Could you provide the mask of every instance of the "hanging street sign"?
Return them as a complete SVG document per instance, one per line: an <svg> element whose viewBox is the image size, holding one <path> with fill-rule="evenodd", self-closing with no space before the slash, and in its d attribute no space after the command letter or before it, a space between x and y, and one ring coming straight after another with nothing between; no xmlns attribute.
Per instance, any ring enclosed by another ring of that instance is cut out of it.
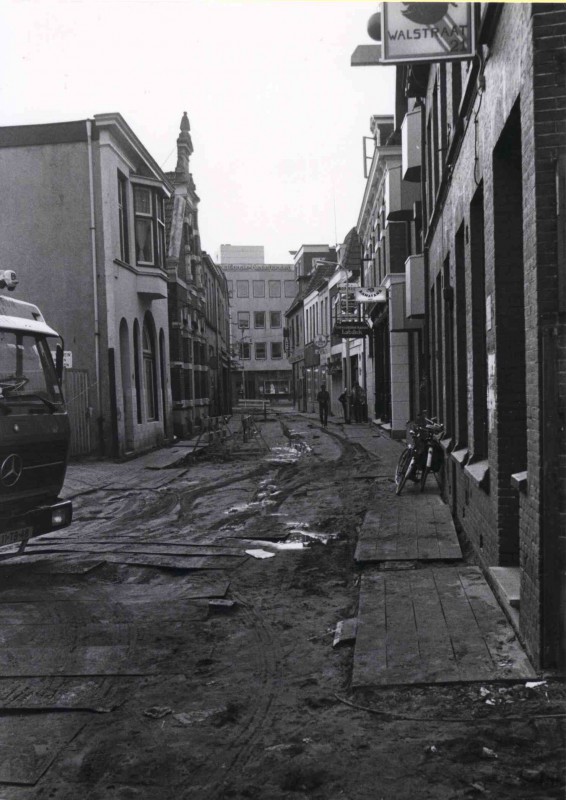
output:
<svg viewBox="0 0 566 800"><path fill-rule="evenodd" d="M325 347L327 343L327 337L323 334L317 334L314 338L314 344L317 349L321 349Z"/></svg>
<svg viewBox="0 0 566 800"><path fill-rule="evenodd" d="M364 337L370 334L371 329L365 321L351 322L343 321L339 321L335 323L332 333L343 338L359 338Z"/></svg>
<svg viewBox="0 0 566 800"><path fill-rule="evenodd" d="M356 303L377 303L386 302L387 298L387 292L385 288L377 287L379 288L358 287L355 292L354 296Z"/></svg>
<svg viewBox="0 0 566 800"><path fill-rule="evenodd" d="M382 8L382 51L380 63L387 64L467 59L475 55L475 37L473 3L417 2L384 2Z"/></svg>

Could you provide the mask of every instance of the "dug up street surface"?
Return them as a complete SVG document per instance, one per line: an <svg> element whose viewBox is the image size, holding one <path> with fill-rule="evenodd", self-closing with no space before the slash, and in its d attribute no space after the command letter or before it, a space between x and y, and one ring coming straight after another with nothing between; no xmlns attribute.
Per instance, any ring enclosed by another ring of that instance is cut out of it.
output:
<svg viewBox="0 0 566 800"><path fill-rule="evenodd" d="M457 798L563 798L565 689L559 678L534 672L509 622L455 529L432 476L423 494L411 484L396 498L392 474L401 448L369 424L320 426L316 417L283 409L256 423L259 432L243 443L238 416L229 423L232 435L194 453L191 441L123 463L93 462L70 465L64 495L74 498L75 518L72 527L30 542L24 556L4 547L0 562L0 748L0 800L197 800L307 798L326 800L451 800Z"/></svg>

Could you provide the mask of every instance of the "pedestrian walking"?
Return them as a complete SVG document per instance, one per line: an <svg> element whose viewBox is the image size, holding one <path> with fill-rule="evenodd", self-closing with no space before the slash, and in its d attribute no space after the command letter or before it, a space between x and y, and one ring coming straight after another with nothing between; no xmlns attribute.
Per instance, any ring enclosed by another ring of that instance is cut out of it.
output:
<svg viewBox="0 0 566 800"><path fill-rule="evenodd" d="M350 424L350 404L351 400L350 393L346 386L340 396L339 394L338 401L342 404L344 415L344 422Z"/></svg>
<svg viewBox="0 0 566 800"><path fill-rule="evenodd" d="M320 390L317 395L317 399L319 406L319 411L320 421L323 427L327 427L328 415L330 400L330 395L326 388L326 384L322 382Z"/></svg>

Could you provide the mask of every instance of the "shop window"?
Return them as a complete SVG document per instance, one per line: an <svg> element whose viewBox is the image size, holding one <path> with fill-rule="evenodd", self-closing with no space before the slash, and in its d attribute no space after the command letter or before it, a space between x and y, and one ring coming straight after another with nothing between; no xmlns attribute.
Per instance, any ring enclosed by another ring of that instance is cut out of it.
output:
<svg viewBox="0 0 566 800"><path fill-rule="evenodd" d="M258 385L258 390L261 395L288 395L290 392L290 384L288 380L282 379L276 379L272 380L259 381Z"/></svg>

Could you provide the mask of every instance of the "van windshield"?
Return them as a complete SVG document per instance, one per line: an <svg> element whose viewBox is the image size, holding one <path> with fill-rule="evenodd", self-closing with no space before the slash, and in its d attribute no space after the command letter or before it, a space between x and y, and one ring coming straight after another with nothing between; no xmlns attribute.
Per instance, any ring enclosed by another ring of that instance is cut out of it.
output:
<svg viewBox="0 0 566 800"><path fill-rule="evenodd" d="M16 412L16 407L25 406L28 412L30 404L34 410L48 412L59 407L63 400L51 354L45 336L38 334L7 330L0 330L0 407Z"/></svg>

